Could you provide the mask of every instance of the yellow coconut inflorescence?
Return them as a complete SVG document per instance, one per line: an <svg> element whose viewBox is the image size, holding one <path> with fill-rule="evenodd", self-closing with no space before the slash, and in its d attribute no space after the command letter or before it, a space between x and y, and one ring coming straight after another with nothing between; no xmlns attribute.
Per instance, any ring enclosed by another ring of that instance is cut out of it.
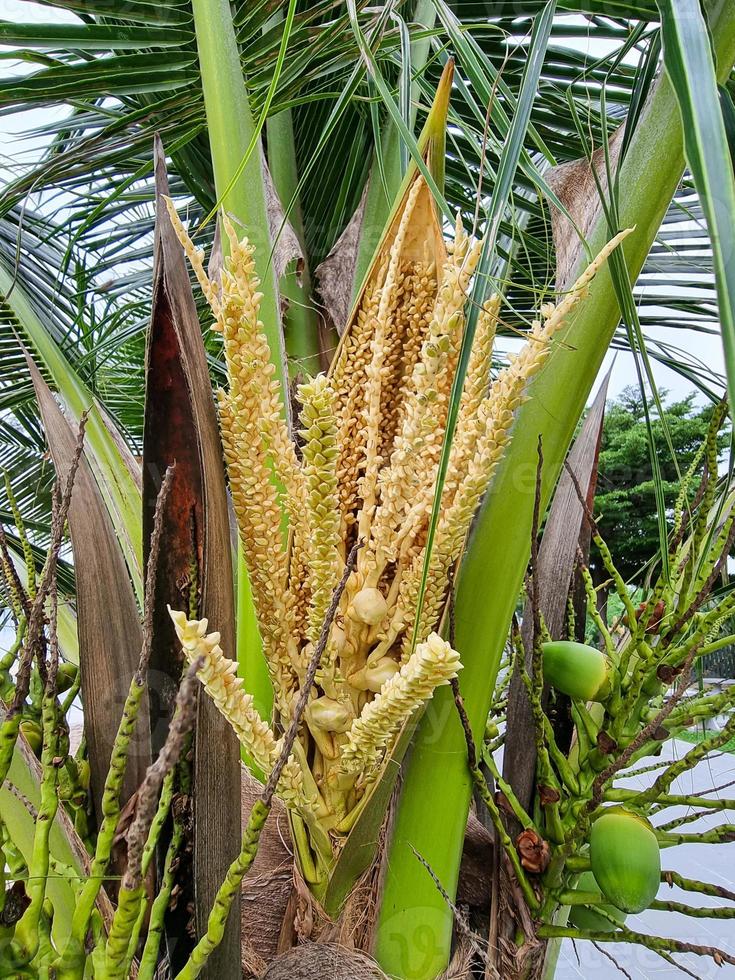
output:
<svg viewBox="0 0 735 980"><path fill-rule="evenodd" d="M427 533L453 381L464 329L464 308L481 249L457 220L453 240L445 242L428 186L418 173L406 190L371 269L328 375L318 376L299 387L301 455L290 436L259 313L261 296L250 244L239 239L226 215L221 219L230 249L218 282L211 280L170 203L171 219L198 278L223 340L229 386L218 394L222 438L232 498L274 692L274 719L261 719L205 624L171 613L188 659L206 655L201 680L252 756L266 773L279 752L277 733L287 728L332 596L354 542L363 542L331 627L303 726L279 791L312 834L317 826L336 843L375 781L406 720L460 669L459 655L436 633L447 593L447 574L461 554L468 528L489 481L510 440L515 412L525 399L528 382L543 366L551 345L600 265L623 236L614 239L557 305L545 304L520 352L493 379L490 364L501 299L494 295L481 311L463 390L419 623L415 618L426 555Z"/></svg>

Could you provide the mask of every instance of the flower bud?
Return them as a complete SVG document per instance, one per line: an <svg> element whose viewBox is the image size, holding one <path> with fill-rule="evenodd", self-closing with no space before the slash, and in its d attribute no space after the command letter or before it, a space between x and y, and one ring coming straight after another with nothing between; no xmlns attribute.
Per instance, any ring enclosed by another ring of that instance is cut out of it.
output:
<svg viewBox="0 0 735 980"><path fill-rule="evenodd" d="M375 693L379 693L385 684L400 668L396 660L388 655L379 659L375 664L365 667L348 677L348 683L354 688L365 691L369 690Z"/></svg>
<svg viewBox="0 0 735 980"><path fill-rule="evenodd" d="M354 619L371 626L376 625L382 621L388 610L387 603L379 589L366 587L359 591L352 602L350 613Z"/></svg>
<svg viewBox="0 0 735 980"><path fill-rule="evenodd" d="M352 713L347 705L326 696L322 696L311 702L307 708L307 714L310 727L331 732L345 732L350 728L353 718Z"/></svg>

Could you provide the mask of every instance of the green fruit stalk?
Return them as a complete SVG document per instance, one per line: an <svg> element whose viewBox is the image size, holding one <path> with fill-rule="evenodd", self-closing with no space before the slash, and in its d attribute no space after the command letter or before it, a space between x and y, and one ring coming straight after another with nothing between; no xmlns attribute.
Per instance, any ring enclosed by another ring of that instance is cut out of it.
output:
<svg viewBox="0 0 735 980"><path fill-rule="evenodd" d="M627 914L611 904L607 904L597 907L582 905L572 905L570 911L569 920L573 925L582 930L592 932L614 932L616 923L623 925ZM584 892L598 890L599 886L591 870L583 873L577 884L577 890Z"/></svg>

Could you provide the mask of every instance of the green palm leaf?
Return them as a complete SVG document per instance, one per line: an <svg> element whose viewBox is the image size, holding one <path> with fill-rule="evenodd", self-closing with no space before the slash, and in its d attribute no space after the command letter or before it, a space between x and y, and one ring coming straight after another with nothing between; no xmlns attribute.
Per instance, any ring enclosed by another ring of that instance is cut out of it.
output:
<svg viewBox="0 0 735 980"><path fill-rule="evenodd" d="M691 0L660 0L665 66L679 102L685 137L685 153L705 212L711 242L718 299L718 311L728 376L730 403L735 405L735 263L732 258L735 247L735 178L717 84L716 71L706 20L700 4Z"/></svg>

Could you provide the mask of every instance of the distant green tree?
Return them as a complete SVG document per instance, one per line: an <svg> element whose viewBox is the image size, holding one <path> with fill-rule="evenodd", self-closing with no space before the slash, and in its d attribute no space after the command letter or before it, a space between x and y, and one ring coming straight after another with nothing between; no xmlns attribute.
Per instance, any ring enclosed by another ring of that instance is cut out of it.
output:
<svg viewBox="0 0 735 980"><path fill-rule="evenodd" d="M656 498L643 403L639 390L632 386L625 389L617 399L608 404L604 424L595 507L602 533L611 550L617 566L626 579L633 577L659 551L659 534ZM712 412L712 406L697 407L694 392L683 399L664 406L664 414L675 456L675 462L667 443L662 420L657 417L651 419L668 520L680 488L678 475L686 472L705 437ZM668 394L662 390L662 401Z"/></svg>

